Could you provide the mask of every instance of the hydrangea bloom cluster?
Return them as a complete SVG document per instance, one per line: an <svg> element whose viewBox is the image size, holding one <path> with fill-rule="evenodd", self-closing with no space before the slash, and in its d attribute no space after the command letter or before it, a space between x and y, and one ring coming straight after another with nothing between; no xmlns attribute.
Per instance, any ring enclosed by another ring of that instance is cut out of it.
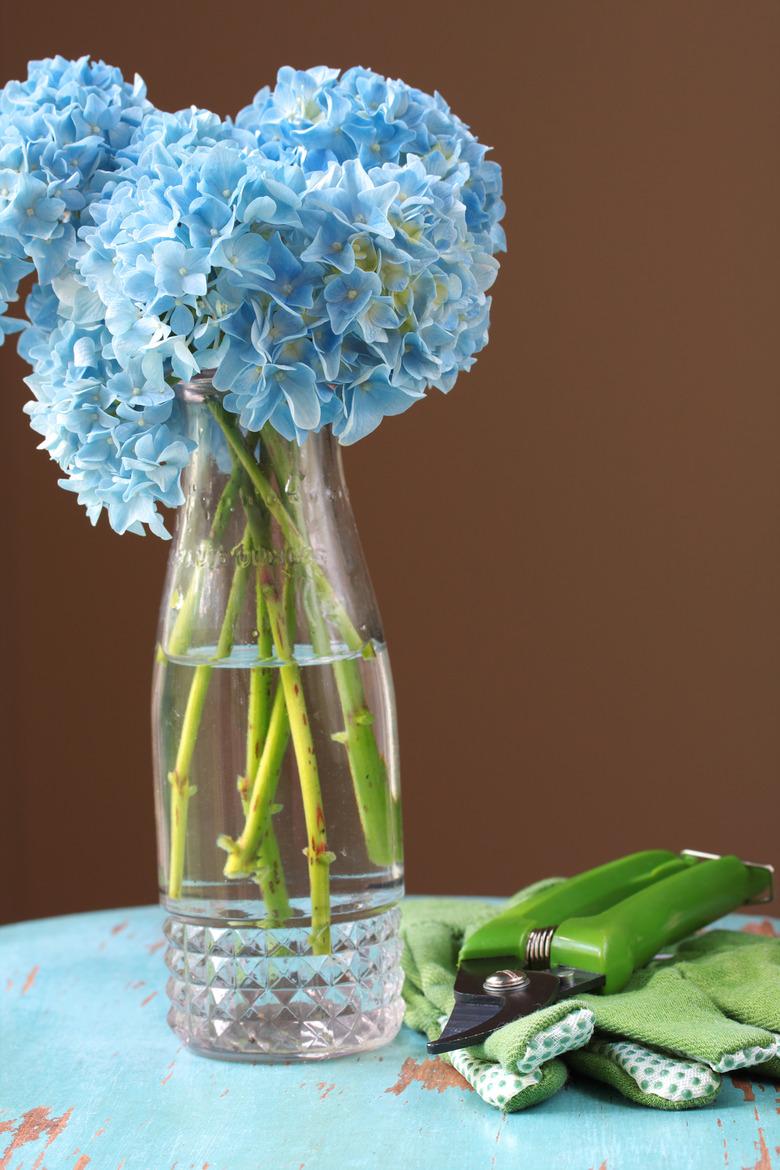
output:
<svg viewBox="0 0 780 1170"><path fill-rule="evenodd" d="M90 202L98 197L110 172L114 169L117 152L127 146L151 105L146 99L144 83L137 77L134 85L127 84L119 71L100 62L91 64L87 57L72 62L59 57L30 63L27 81L8 83L0 92L0 345L3 333L19 327L4 316L8 303L17 299L19 280L35 268L40 284L48 284L61 272L69 260L80 224L87 219Z"/></svg>
<svg viewBox="0 0 780 1170"><path fill-rule="evenodd" d="M0 268L17 282L32 258L40 281L26 303L30 325L20 345L33 367L31 421L94 521L104 507L115 530L166 532L156 508L181 502L180 475L193 450L173 386L206 371L245 430L258 431L267 423L291 440L330 426L342 443L353 443L373 430L385 415L401 413L433 386L447 392L488 340L489 289L498 268L495 253L503 247L500 168L441 99L362 69L281 70L274 90L263 89L234 122L194 109L171 115L146 104L140 83L130 89L107 67L56 61L33 66L29 81L0 94L0 111L13 111L2 125L2 157L16 148L41 171L40 126L59 125L36 107L65 108L63 79L96 70L105 98L101 108L89 104L89 117L107 124L96 157L75 149L77 180L47 178L46 203L29 213L14 187L0 223L11 242ZM32 220L44 239L66 237L55 264L42 268L29 236ZM32 108L22 116L21 91ZM51 155L66 157L59 139ZM84 88L84 109L94 96Z"/></svg>

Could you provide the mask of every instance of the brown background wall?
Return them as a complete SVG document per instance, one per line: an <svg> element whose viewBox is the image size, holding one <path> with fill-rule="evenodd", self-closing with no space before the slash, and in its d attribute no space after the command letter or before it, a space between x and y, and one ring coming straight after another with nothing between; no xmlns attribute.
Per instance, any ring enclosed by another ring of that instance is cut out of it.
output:
<svg viewBox="0 0 780 1170"><path fill-rule="evenodd" d="M146 78L153 101L170 109L193 103L233 112L283 64L365 64L443 93L505 167L510 251L497 287L491 346L448 398L435 395L346 455L351 489L391 643L399 701L410 889L508 892L528 880L650 845L693 846L777 862L780 671L780 410L777 342L780 258L780 8L776 3L584 2L380 5L140 4L115 7L81 0L76 20L68 6L4 5L0 77L22 77L28 57L90 51ZM148 709L151 652L167 548L152 538L116 537L102 522L95 532L56 478L22 415L24 366L8 346L1 354L4 543L2 622L6 639L1 920L155 899Z"/></svg>

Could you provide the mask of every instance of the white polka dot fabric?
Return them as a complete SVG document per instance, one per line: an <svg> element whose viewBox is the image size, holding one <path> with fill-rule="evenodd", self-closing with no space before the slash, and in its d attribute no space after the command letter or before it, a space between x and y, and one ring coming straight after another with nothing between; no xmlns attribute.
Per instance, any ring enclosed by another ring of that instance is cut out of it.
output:
<svg viewBox="0 0 780 1170"><path fill-rule="evenodd" d="M540 1069L521 1075L506 1071L497 1063L474 1057L465 1048L448 1053L448 1060L468 1082L486 1103L497 1108L502 1108L512 1099L524 1090L538 1085L542 1078Z"/></svg>
<svg viewBox="0 0 780 1170"><path fill-rule="evenodd" d="M543 1063L570 1050L583 1047L590 1041L594 1028L594 1015L589 1009L579 1008L569 1014L556 1024L537 1033L530 1041L523 1055L516 1063L517 1072L523 1074L533 1071Z"/></svg>
<svg viewBox="0 0 780 1170"><path fill-rule="evenodd" d="M711 1095L719 1087L719 1079L707 1065L666 1055L628 1041L611 1041L598 1039L590 1045L589 1051L609 1059L634 1080L641 1092L672 1102L687 1101Z"/></svg>
<svg viewBox="0 0 780 1170"><path fill-rule="evenodd" d="M718 1061L710 1066L721 1073L741 1068L751 1067L765 1062L780 1054L780 1035L774 1034L774 1042L768 1046L762 1047L756 1046L740 1050L734 1053L726 1054Z"/></svg>

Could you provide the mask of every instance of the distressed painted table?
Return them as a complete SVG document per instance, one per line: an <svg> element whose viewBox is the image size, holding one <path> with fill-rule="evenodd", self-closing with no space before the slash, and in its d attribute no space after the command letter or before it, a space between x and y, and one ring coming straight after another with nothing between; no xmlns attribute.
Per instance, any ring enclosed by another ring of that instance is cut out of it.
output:
<svg viewBox="0 0 780 1170"><path fill-rule="evenodd" d="M625 1102L604 1086L572 1085L537 1109L505 1117L483 1105L449 1066L426 1057L422 1039L405 1028L393 1045L361 1057L319 1064L251 1066L204 1060L182 1049L166 1025L160 909L148 907L12 925L0 930L0 1170L257 1170L503 1170L646 1170L650 1167L741 1170L780 1170L780 1097L777 1086L745 1076L727 1080L715 1105L699 1111L660 1114ZM780 922L732 915L724 924L764 932L780 931Z"/></svg>

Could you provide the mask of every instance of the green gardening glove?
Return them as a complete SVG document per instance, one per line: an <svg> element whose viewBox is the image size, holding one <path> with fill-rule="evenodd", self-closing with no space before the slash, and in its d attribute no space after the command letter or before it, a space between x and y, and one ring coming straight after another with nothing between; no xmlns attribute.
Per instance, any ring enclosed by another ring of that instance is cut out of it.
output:
<svg viewBox="0 0 780 1170"><path fill-rule="evenodd" d="M577 1073L609 1083L633 1101L657 1108L679 1109L705 1105L714 1099L720 1087L720 1072L752 1067L761 1074L780 1077L780 940L761 939L736 932L716 931L683 942L670 960L654 962L635 974L624 992L608 996L586 995L564 1000L497 1030L478 1048L454 1051L445 1056L486 1102L510 1112L544 1100L564 1084L566 1074L559 1057L566 1054L566 1063ZM458 951L462 938L497 910L494 904L462 899L421 899L404 905L403 917L406 1023L436 1038L454 1003L453 989ZM544 882L520 892L510 901L517 902L549 883Z"/></svg>
<svg viewBox="0 0 780 1170"><path fill-rule="evenodd" d="M447 1053L443 1058L453 1064L485 1102L509 1112L519 1110L546 1099L566 1083L566 1067L557 1057L562 1052L587 1043L594 1029L594 1013L578 1001L566 1000L502 1028L491 1036L484 1046ZM496 905L471 899L422 898L405 902L402 907L402 921L405 1015L406 1024L433 1039L437 1037L454 1004L454 985L458 953L464 936L496 912ZM520 892L512 902L532 894L550 882L542 882Z"/></svg>
<svg viewBox="0 0 780 1170"><path fill-rule="evenodd" d="M597 1032L587 1048L567 1053L567 1064L577 1073L609 1083L632 1100L657 1108L676 1109L705 1105L715 1098L721 1084L720 1073L750 1068L760 1074L780 1079L780 940L717 929L684 941L670 959L655 961L635 974L623 992L607 996L585 995L580 998L594 1014Z"/></svg>

